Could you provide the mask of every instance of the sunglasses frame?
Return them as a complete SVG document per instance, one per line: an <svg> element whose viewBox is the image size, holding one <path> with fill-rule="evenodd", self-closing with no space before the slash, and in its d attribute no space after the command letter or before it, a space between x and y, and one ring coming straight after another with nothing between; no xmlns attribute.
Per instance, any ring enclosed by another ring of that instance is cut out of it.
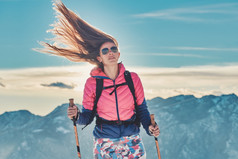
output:
<svg viewBox="0 0 238 159"><path fill-rule="evenodd" d="M117 53L118 51L118 50L117 46L113 46L110 48L103 48L101 51L102 54L105 55L109 53L109 51L114 52L112 53ZM112 48L116 48L117 49L112 49ZM106 51L106 52L105 53L105 51Z"/></svg>

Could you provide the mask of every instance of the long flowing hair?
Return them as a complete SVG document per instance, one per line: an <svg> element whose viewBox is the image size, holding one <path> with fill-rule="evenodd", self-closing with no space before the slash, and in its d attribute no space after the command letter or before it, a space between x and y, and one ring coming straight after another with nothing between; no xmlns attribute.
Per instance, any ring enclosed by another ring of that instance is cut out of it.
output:
<svg viewBox="0 0 238 159"><path fill-rule="evenodd" d="M50 40L55 43L51 44L46 42L39 42L45 48L37 48L33 50L44 53L48 53L53 54L58 56L62 56L74 62L88 62L97 66L102 67L102 63L97 60L97 56L99 56L100 48L101 45L106 42L113 42L117 47L118 45L116 39L94 27L83 20L72 11L67 8L60 0L55 0L53 4L54 6L53 8L56 12L56 17L58 21L51 25L53 29L47 31L51 33L56 36Z"/></svg>

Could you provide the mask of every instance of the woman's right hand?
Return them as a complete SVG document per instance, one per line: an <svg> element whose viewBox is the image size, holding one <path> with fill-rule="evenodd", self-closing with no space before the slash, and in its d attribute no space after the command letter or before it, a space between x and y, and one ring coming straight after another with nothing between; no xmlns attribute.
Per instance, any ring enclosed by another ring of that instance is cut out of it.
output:
<svg viewBox="0 0 238 159"><path fill-rule="evenodd" d="M69 107L68 108L67 112L68 118L72 120L73 118L77 120L78 116L78 110L77 106L73 105L75 106Z"/></svg>

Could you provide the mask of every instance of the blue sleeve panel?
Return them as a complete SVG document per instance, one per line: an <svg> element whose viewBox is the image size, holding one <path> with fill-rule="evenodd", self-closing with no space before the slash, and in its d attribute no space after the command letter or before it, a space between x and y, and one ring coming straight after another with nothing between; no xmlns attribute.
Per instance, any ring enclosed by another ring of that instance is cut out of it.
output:
<svg viewBox="0 0 238 159"><path fill-rule="evenodd" d="M77 124L81 125L85 125L90 124L93 120L94 116L93 115L93 111L88 109L85 109L83 106L82 110L83 111L79 113L79 117L77 121Z"/></svg>
<svg viewBox="0 0 238 159"><path fill-rule="evenodd" d="M149 132L149 126L151 125L151 121L150 114L148 110L148 109L145 99L144 100L142 104L137 106L137 116L139 119L139 120L142 124L144 129L146 130L147 134L151 136L151 134Z"/></svg>

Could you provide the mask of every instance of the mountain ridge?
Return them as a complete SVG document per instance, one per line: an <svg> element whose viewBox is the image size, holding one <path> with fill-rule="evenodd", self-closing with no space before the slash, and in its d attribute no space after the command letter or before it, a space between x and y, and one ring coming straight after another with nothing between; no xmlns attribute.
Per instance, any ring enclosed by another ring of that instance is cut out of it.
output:
<svg viewBox="0 0 238 159"><path fill-rule="evenodd" d="M147 103L151 101L156 101L158 102L162 100L166 100L174 98L185 97L191 97L199 99L209 97L216 97L231 96L237 98L238 98L238 96L236 94L232 93L228 94L223 94L219 96L215 95L206 95L199 98L198 98L193 95L184 95L182 94L166 98L159 97L155 97L151 99L147 99ZM37 115L29 111L30 110L23 109L11 111L7 111L1 114L0 113L0 117L6 113L8 114L9 113L19 112L20 111L25 112L29 112L29 113L40 117L44 117L47 116L55 111L58 107L62 107L64 104L65 108L67 104L68 107L68 103L64 103L60 105L57 106L57 108L56 106L54 110L45 115L41 116L42 115ZM83 105L77 104L75 104L79 107Z"/></svg>
<svg viewBox="0 0 238 159"><path fill-rule="evenodd" d="M161 132L159 139L161 154L162 158L173 159L199 159L203 158L210 159L216 158L217 159L238 159L238 97L234 94L218 96L210 95L197 98L191 95L179 95L165 99L158 97L147 101L148 108L151 113L155 114L155 118L160 128ZM14 158L23 159L46 159L50 158L65 159L65 158L72 159L76 157L75 141L72 121L68 119L67 114L68 103L57 106L52 112L44 116L38 116L33 114L26 110L15 111L11 112L6 112L0 115L0 159L10 159ZM83 158L88 159L92 158L93 137L92 134L94 122L82 131L82 126L78 126L79 140L81 146L81 150ZM146 134L142 127L140 135L141 135L147 152L147 158L155 158L156 154L154 139Z"/></svg>

